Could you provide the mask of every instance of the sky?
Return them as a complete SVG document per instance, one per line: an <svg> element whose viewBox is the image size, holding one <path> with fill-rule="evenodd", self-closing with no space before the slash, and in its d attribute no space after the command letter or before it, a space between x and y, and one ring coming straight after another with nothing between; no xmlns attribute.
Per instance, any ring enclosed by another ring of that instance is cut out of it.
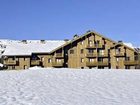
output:
<svg viewBox="0 0 140 105"><path fill-rule="evenodd" d="M134 44L136 46L140 46L140 0L0 0L0 39L16 39L20 40L25 39L38 39L55 40L72 39L73 35L77 34L81 35L85 33L89 30L93 30L115 41L122 40L125 42L130 42Z"/></svg>

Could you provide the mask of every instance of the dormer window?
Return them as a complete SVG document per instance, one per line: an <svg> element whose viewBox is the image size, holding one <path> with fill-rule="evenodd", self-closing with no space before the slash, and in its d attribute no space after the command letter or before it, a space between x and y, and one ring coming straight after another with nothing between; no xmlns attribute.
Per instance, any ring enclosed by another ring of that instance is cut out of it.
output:
<svg viewBox="0 0 140 105"><path fill-rule="evenodd" d="M70 54L74 54L74 50L70 50Z"/></svg>
<svg viewBox="0 0 140 105"><path fill-rule="evenodd" d="M126 57L125 60L128 61L130 60L130 57Z"/></svg>
<svg viewBox="0 0 140 105"><path fill-rule="evenodd" d="M98 41L95 41L95 46L99 46L100 42L100 40L96 40Z"/></svg>

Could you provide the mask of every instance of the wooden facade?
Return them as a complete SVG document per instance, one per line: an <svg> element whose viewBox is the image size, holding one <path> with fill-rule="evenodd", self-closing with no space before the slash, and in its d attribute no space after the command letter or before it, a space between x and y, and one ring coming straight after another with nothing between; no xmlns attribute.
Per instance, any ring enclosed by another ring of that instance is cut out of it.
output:
<svg viewBox="0 0 140 105"><path fill-rule="evenodd" d="M111 69L135 69L139 68L140 63L139 56L139 52L134 49L129 47L125 45L121 42L116 42L105 37L95 32L88 32L82 36L74 36L74 39L73 39L65 44L48 53L32 53L31 55L27 56L23 55L17 56L3 56L3 63L7 68L8 69L27 69L30 67L36 66L40 66L45 68L49 67L64 68L89 68L106 69L104 68Z"/></svg>

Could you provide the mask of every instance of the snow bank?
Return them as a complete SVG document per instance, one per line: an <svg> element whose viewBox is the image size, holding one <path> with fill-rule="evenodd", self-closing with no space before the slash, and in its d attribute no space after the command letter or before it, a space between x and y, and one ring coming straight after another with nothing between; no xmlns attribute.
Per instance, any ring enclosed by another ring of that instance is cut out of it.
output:
<svg viewBox="0 0 140 105"><path fill-rule="evenodd" d="M0 63L0 67L3 67L3 64Z"/></svg>
<svg viewBox="0 0 140 105"><path fill-rule="evenodd" d="M33 70L11 71L1 71L0 76L0 105L139 105L140 101L140 71L130 70L131 71L123 70L82 70L74 69L76 70L68 69L69 70L63 69L48 69L44 70Z"/></svg>
<svg viewBox="0 0 140 105"><path fill-rule="evenodd" d="M29 70L36 70L45 69L39 66L33 66L35 67L30 67Z"/></svg>

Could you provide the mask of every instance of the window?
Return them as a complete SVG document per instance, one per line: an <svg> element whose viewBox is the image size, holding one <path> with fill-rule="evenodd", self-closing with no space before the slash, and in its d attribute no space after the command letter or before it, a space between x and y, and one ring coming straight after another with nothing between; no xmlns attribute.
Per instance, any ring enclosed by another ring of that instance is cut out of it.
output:
<svg viewBox="0 0 140 105"><path fill-rule="evenodd" d="M61 59L56 59L57 64L58 63L61 62Z"/></svg>
<svg viewBox="0 0 140 105"><path fill-rule="evenodd" d="M93 45L92 40L89 40L89 45L92 46Z"/></svg>
<svg viewBox="0 0 140 105"><path fill-rule="evenodd" d="M83 57L82 59L81 57L81 63L85 62L84 61Z"/></svg>
<svg viewBox="0 0 140 105"><path fill-rule="evenodd" d="M74 50L70 50L70 54L74 54Z"/></svg>
<svg viewBox="0 0 140 105"><path fill-rule="evenodd" d="M125 66L125 69L130 69L130 66Z"/></svg>
<svg viewBox="0 0 140 105"><path fill-rule="evenodd" d="M136 61L140 60L139 59L138 55L136 55L135 58Z"/></svg>
<svg viewBox="0 0 140 105"><path fill-rule="evenodd" d="M98 40L96 41L95 42L95 46L98 47L100 43L100 41Z"/></svg>
<svg viewBox="0 0 140 105"><path fill-rule="evenodd" d="M15 57L12 57L12 60L15 60Z"/></svg>
<svg viewBox="0 0 140 105"><path fill-rule="evenodd" d="M48 61L48 63L51 63L51 58L49 58Z"/></svg>
<svg viewBox="0 0 140 105"><path fill-rule="evenodd" d="M81 54L85 53L84 52L84 49L81 49Z"/></svg>
<svg viewBox="0 0 140 105"><path fill-rule="evenodd" d="M87 50L90 52L88 53L94 53L94 50L92 49Z"/></svg>
<svg viewBox="0 0 140 105"><path fill-rule="evenodd" d="M116 61L119 62L119 58L116 58Z"/></svg>
<svg viewBox="0 0 140 105"><path fill-rule="evenodd" d="M104 50L99 50L99 55L104 55Z"/></svg>
<svg viewBox="0 0 140 105"><path fill-rule="evenodd" d="M98 39L96 44L100 44L100 41Z"/></svg>
<svg viewBox="0 0 140 105"><path fill-rule="evenodd" d="M12 66L12 69L15 69L15 66Z"/></svg>
<svg viewBox="0 0 140 105"><path fill-rule="evenodd" d="M41 61L44 61L44 57L41 57Z"/></svg>
<svg viewBox="0 0 140 105"><path fill-rule="evenodd" d="M89 62L94 62L96 60L91 58L90 57Z"/></svg>
<svg viewBox="0 0 140 105"><path fill-rule="evenodd" d="M84 44L82 40L81 43L82 46Z"/></svg>
<svg viewBox="0 0 140 105"><path fill-rule="evenodd" d="M98 58L99 63L100 62L103 62L103 58Z"/></svg>
<svg viewBox="0 0 140 105"><path fill-rule="evenodd" d="M128 61L130 60L130 57L126 57L125 60Z"/></svg>

